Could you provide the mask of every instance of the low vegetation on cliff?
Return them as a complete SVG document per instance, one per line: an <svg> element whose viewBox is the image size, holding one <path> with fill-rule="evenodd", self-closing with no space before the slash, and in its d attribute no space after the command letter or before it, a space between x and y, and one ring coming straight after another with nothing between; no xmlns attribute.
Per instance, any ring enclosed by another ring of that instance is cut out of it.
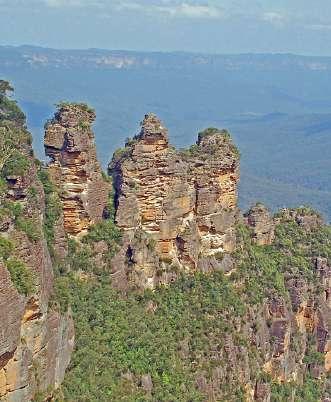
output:
<svg viewBox="0 0 331 402"><path fill-rule="evenodd" d="M31 145L31 136L26 128L25 117L15 102L8 96L12 89L8 82L0 80L0 324L0 401L32 401L40 393L48 395L62 379L71 355L73 332L72 319L66 310L63 315L52 309L49 300L53 290L53 268L42 228L50 221L49 212L44 218L44 207L45 195L37 173L41 164L35 159ZM50 205L49 199L46 195L48 205Z"/></svg>
<svg viewBox="0 0 331 402"><path fill-rule="evenodd" d="M7 223L13 220L17 229L26 232L31 239L37 237L37 231L31 224L30 220L22 217L23 207L21 203L7 197L8 187L8 177L15 181L18 176L24 176L31 166L31 160L25 149L31 144L31 137L24 127L25 117L23 113L18 107L16 103L6 95L14 90L7 81L0 80L0 222L5 228ZM0 236L0 261L5 265L9 272L13 283L20 294L27 296L33 293L35 289L33 275L31 271L22 260L18 259L15 255L15 249L16 245L14 240L2 234Z"/></svg>

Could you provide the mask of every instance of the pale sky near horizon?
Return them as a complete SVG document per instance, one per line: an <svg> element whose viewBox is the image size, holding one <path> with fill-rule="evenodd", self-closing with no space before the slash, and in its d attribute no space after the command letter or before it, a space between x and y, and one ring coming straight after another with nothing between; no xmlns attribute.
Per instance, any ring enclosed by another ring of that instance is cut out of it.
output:
<svg viewBox="0 0 331 402"><path fill-rule="evenodd" d="M248 52L263 53L292 53L312 55L331 55L331 0L150 0L0 0L0 45L18 45L27 44L59 48L85 48L126 49L144 51L188 51L212 53L244 53Z"/></svg>

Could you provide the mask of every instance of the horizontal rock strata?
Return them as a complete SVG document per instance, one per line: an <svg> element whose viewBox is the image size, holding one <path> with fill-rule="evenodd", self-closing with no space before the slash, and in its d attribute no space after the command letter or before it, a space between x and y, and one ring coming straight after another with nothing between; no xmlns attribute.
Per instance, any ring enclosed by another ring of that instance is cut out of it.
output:
<svg viewBox="0 0 331 402"><path fill-rule="evenodd" d="M60 196L63 207L63 220L65 232L70 235L77 236L84 234L91 225L101 220L108 200L109 187L103 179L100 165L97 160L93 134L91 126L95 118L95 113L84 104L62 104L54 118L46 124L44 145L46 154L50 159L48 170L52 180L57 186L60 191Z"/></svg>
<svg viewBox="0 0 331 402"><path fill-rule="evenodd" d="M167 130L155 115L151 114L145 116L140 134L126 144L125 148L115 154L109 169L114 181L116 196L116 223L124 232L129 244L136 236L137 230L142 231L148 238L149 249L155 249L155 255L163 269L157 275L155 264L152 269L149 263L150 257L131 260L131 267L143 277L142 286L153 287L170 270L178 269L184 271L209 270L219 265L225 254L233 251L235 247L235 217L237 213L237 185L239 178L239 159L237 151L226 131L211 129L200 134L196 145L185 151L177 151L169 145ZM126 245L129 254L137 254L145 247L135 241L136 249Z"/></svg>

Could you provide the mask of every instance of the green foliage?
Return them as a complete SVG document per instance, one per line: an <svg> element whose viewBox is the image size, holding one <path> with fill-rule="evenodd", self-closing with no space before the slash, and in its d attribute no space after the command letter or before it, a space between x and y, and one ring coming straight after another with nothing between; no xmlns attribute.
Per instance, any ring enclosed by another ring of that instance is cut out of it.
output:
<svg viewBox="0 0 331 402"><path fill-rule="evenodd" d="M121 235L120 231L111 219L108 219L96 224L89 228L88 234L83 238L83 242L88 243L103 241L105 241L110 248L115 247L120 240L121 239Z"/></svg>
<svg viewBox="0 0 331 402"><path fill-rule="evenodd" d="M194 144L189 147L190 148L185 149L181 149L180 151L183 156L197 156L199 154L200 150L200 149L199 145L195 144Z"/></svg>
<svg viewBox="0 0 331 402"><path fill-rule="evenodd" d="M30 187L29 187L28 191L28 195L30 199L32 202L36 202L37 200L38 195L38 191L36 187L32 186Z"/></svg>
<svg viewBox="0 0 331 402"><path fill-rule="evenodd" d="M1 113L0 115L0 175L3 177L10 175L22 175L26 172L30 165L29 159L26 155L26 145L30 143L31 137L29 133L22 126L18 126L14 121L1 120ZM0 109L1 111L1 104Z"/></svg>
<svg viewBox="0 0 331 402"><path fill-rule="evenodd" d="M7 120L12 121L22 126L25 122L25 115L17 105L15 101L12 100L7 97L7 92L11 92L14 90L7 81L0 80L0 122Z"/></svg>
<svg viewBox="0 0 331 402"><path fill-rule="evenodd" d="M35 289L34 278L32 273L26 265L22 261L15 259L8 259L6 262L6 266L10 274L12 282L13 282L18 292L23 295L27 296L33 293Z"/></svg>
<svg viewBox="0 0 331 402"><path fill-rule="evenodd" d="M17 228L26 234L29 240L32 241L36 241L40 240L41 236L41 235L37 222L32 218L26 218L21 216L16 219L15 223Z"/></svg>
<svg viewBox="0 0 331 402"><path fill-rule="evenodd" d="M14 220L22 214L23 209L23 205L19 202L15 202L10 200L4 199L1 206L0 211L0 219L4 219L9 218Z"/></svg>
<svg viewBox="0 0 331 402"><path fill-rule="evenodd" d="M79 103L64 101L62 101L57 104L56 103L56 107L60 109L63 108L75 108L87 113L91 113L94 114L95 112L96 111L87 104L82 102L83 103Z"/></svg>
<svg viewBox="0 0 331 402"><path fill-rule="evenodd" d="M14 90L13 88L8 81L2 80L0 80L0 96L2 95L6 95L7 92L12 92Z"/></svg>
<svg viewBox="0 0 331 402"><path fill-rule="evenodd" d="M7 183L5 179L1 177L0 178L0 197L6 193L8 186L7 188Z"/></svg>
<svg viewBox="0 0 331 402"><path fill-rule="evenodd" d="M186 395L186 400L199 401L205 400L195 388L195 376L190 367L190 361L195 361L203 367L205 359L200 356L209 356L215 348L222 346L224 330L235 331L231 323L227 320L225 312L241 317L246 308L238 299L238 295L231 285L228 279L219 273L209 276L198 274L193 277L182 277L174 284L167 288L160 288L154 293L147 291L143 294L134 293L124 298L115 292L106 278L98 280L80 281L72 274L62 279L57 284L58 293L63 295L66 305L71 304L76 325L76 351L62 389L65 400L82 400L82 394L88 400L117 400L128 386L120 374L132 372L134 384L125 400L130 401L147 400L138 385L141 375L150 373L154 384L152 400L166 401L181 400L181 395ZM187 359L180 359L178 344L186 339L189 346ZM157 306L155 314L147 312L146 308L151 303ZM223 365L227 363L223 360L217 363Z"/></svg>
<svg viewBox="0 0 331 402"><path fill-rule="evenodd" d="M4 209L6 209L8 211L9 215L15 219L19 217L21 215L23 211L23 207L21 203L20 202L6 201L4 203Z"/></svg>
<svg viewBox="0 0 331 402"><path fill-rule="evenodd" d="M79 127L80 127L82 131L86 131L90 129L90 123L86 121L82 120L79 123Z"/></svg>
<svg viewBox="0 0 331 402"><path fill-rule="evenodd" d="M131 149L129 145L128 147L116 149L113 155L112 160L110 164L110 168L116 164L119 161L129 156L131 152Z"/></svg>
<svg viewBox="0 0 331 402"><path fill-rule="evenodd" d="M126 138L125 142L125 146L129 146L129 147L134 145L137 141L136 139L128 137L129 138Z"/></svg>
<svg viewBox="0 0 331 402"><path fill-rule="evenodd" d="M261 303L265 297L269 297L273 295L281 295L286 296L287 293L284 284L284 276L289 275L305 277L308 282L313 282L315 277L312 262L312 257L323 256L321 257L331 258L331 231L329 226L322 226L313 233L307 231L292 220L280 224L276 226L276 236L275 240L271 246L258 246L252 243L249 229L243 225L238 225L237 230L237 234L238 242L242 245L237 251L235 255L237 259L238 268L235 276L240 277L247 298L255 303Z"/></svg>
<svg viewBox="0 0 331 402"><path fill-rule="evenodd" d="M304 381L301 387L294 383L280 384L273 383L271 390L271 402L288 402L292 401L301 402L316 402L321 400L322 394L321 386L319 381L313 379L308 377Z"/></svg>
<svg viewBox="0 0 331 402"><path fill-rule="evenodd" d="M14 244L8 239L0 235L0 259L3 260L7 260L10 256L14 250Z"/></svg>
<svg viewBox="0 0 331 402"><path fill-rule="evenodd" d="M245 296L250 303L259 304L266 298L276 294L285 295L284 275L282 271L283 256L275 249L271 247L258 246L252 243L250 235L249 229L243 225L238 225L237 230L238 243L242 244L243 249L238 249L236 255L238 267L236 274L237 277L241 278L242 285L245 290Z"/></svg>
<svg viewBox="0 0 331 402"><path fill-rule="evenodd" d="M214 127L210 127L198 133L200 139L202 139L206 137L211 136L218 133L221 133L221 130L217 128Z"/></svg>
<svg viewBox="0 0 331 402"><path fill-rule="evenodd" d="M24 155L19 151L13 151L12 155L11 156L4 165L3 170L3 172L2 172L4 176L22 176L26 174L31 165L29 158Z"/></svg>
<svg viewBox="0 0 331 402"><path fill-rule="evenodd" d="M323 365L325 360L325 355L322 353L315 351L310 350L305 356L303 360L304 363L307 364L312 364Z"/></svg>
<svg viewBox="0 0 331 402"><path fill-rule="evenodd" d="M51 181L48 174L47 170L41 168L38 172L38 176L43 186L45 195L45 215L43 227L44 232L48 246L51 251L53 250L53 245L55 237L54 228L59 218L60 218L62 209L60 200L57 192L55 187Z"/></svg>
<svg viewBox="0 0 331 402"><path fill-rule="evenodd" d="M4 263L10 274L11 280L20 294L27 296L33 293L35 288L33 275L26 265L20 260L13 257L13 254L15 250L15 246L13 242L9 239L5 238L4 236L0 235L0 260Z"/></svg>
<svg viewBox="0 0 331 402"><path fill-rule="evenodd" d="M305 205L296 209L299 214L311 216L316 216L321 217L320 213L315 210L310 206Z"/></svg>

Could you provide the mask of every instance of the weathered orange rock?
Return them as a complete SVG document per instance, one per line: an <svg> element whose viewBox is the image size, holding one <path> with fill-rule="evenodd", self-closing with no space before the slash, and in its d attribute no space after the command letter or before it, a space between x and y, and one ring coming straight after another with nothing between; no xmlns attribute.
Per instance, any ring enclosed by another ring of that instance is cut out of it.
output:
<svg viewBox="0 0 331 402"><path fill-rule="evenodd" d="M93 133L91 127L96 114L85 105L77 104L65 104L60 107L53 120L49 121L46 126L44 143L46 155L51 159L48 168L51 178L60 191L60 196L63 208L63 221L65 232L70 235L77 236L83 234L93 224L101 221L107 203L109 188L108 184L104 181L99 163L97 159Z"/></svg>
<svg viewBox="0 0 331 402"><path fill-rule="evenodd" d="M154 114L145 115L140 134L126 144L125 149L115 154L109 168L110 172L113 177L116 191L116 223L122 229L128 239L132 239L136 230L143 230L155 243L155 250L161 261L157 261L158 266L148 270L152 275L147 281L153 288L158 281L156 271L169 271L169 266L191 271L198 270L200 259L212 258L216 255L232 252L235 246L235 231L234 226L237 209L237 185L239 178L239 158L236 149L232 143L227 132L216 130L207 131L200 135L196 145L185 151L177 151L169 145L167 129ZM141 266L133 265L140 272L148 273L143 261Z"/></svg>

